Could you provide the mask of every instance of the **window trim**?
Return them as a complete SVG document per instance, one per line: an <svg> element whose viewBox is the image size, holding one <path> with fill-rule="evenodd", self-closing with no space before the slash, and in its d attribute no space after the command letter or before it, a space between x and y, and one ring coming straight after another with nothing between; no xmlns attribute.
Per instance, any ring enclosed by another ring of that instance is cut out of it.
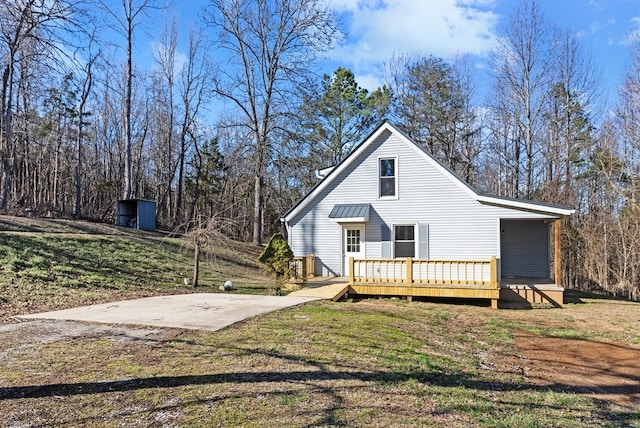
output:
<svg viewBox="0 0 640 428"><path fill-rule="evenodd" d="M399 179L398 174L399 169L398 160L398 155L394 156L379 156L377 159L377 175L378 199L389 199L391 200L398 199L398 183ZM381 160L394 160L394 195L381 195L382 188L381 183L382 178L381 171Z"/></svg>
<svg viewBox="0 0 640 428"><path fill-rule="evenodd" d="M391 238L392 256L393 259L400 257L396 255L396 242L398 242L396 239L396 227L401 226L413 227L414 233L414 237L413 241L414 245L414 254L411 258L417 258L416 254L418 254L418 246L419 242L418 236L419 232L417 223L398 223L392 225L392 234ZM402 242L410 242L412 241L403 240ZM404 256L400 258L407 258Z"/></svg>

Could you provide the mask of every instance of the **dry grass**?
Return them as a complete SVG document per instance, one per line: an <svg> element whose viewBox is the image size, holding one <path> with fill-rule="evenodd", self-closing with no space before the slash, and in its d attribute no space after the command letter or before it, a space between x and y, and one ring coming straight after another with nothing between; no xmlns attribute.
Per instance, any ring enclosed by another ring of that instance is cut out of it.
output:
<svg viewBox="0 0 640 428"><path fill-rule="evenodd" d="M610 385L596 377L588 384L578 364L579 352L573 357L573 377L549 379L545 367L555 367L567 355L557 343L579 345L579 349L623 349L640 362L640 304L580 297L564 309L496 310L470 305L380 299L351 302L316 302L256 317L214 333L130 326L109 326L70 322L38 321L0 325L0 426L58 427L93 426L294 426L423 426L564 427L603 426L640 427L640 412L636 400L640 400L640 380L635 372L618 370ZM190 255L184 244L159 235L86 233L55 224L58 229L0 234L5 267L0 283L3 309L16 312L62 307L84 300L101 301L138 294L185 291L174 284L189 266ZM210 267L212 281L232 275L245 279L246 291L266 291L264 284L258 289L260 272L253 253L239 260L247 247L239 243L217 251L217 260ZM111 269L94 283L86 279L75 285L64 283L79 279L59 267L70 266L83 275L100 275L99 269ZM119 252L152 252L132 259L115 257ZM526 352L552 344L546 353L533 355ZM522 347L523 338L533 345L529 350ZM631 399L628 403L617 399L621 393ZM587 360L598 369L599 359Z"/></svg>
<svg viewBox="0 0 640 428"><path fill-rule="evenodd" d="M67 323L62 327L44 321L3 327L2 334L6 347L0 353L0 411L9 425L54 426L513 426L640 426L640 413L630 408L577 393L571 384L540 385L511 363L519 355L512 336L517 330L511 326L527 321L559 333L559 323L568 318L578 319L595 308L612 308L613 302L588 302L562 310L496 311L480 307L391 300L368 300L354 303L317 302L255 318L215 333L143 328L128 330L121 327L93 330L82 324ZM567 328L587 342L603 334L612 339L626 336L637 342L639 333L627 333L640 309L640 305L627 305L627 319L601 333L575 324ZM635 391L640 394L636 377Z"/></svg>

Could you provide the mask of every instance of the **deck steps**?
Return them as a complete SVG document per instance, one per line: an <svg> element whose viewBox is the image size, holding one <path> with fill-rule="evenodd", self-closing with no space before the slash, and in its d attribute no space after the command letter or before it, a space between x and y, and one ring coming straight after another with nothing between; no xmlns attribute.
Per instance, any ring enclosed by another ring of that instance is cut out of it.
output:
<svg viewBox="0 0 640 428"><path fill-rule="evenodd" d="M349 289L349 284L345 282L343 283L336 283L314 287L305 287L287 294L290 296L303 297L310 297L335 301L339 300Z"/></svg>

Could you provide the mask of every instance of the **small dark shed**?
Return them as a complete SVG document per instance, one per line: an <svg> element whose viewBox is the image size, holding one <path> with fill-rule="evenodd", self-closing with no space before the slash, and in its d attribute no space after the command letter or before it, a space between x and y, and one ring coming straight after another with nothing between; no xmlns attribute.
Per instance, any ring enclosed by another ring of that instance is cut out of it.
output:
<svg viewBox="0 0 640 428"><path fill-rule="evenodd" d="M138 199L118 200L117 219L116 221L117 225L143 230L152 231L156 229L156 201Z"/></svg>

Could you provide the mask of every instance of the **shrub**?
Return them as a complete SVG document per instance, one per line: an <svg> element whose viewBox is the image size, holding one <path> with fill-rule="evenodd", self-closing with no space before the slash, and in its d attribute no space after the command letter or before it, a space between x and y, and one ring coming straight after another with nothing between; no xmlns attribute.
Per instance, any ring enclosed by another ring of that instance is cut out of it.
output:
<svg viewBox="0 0 640 428"><path fill-rule="evenodd" d="M265 272L275 275L276 283L279 284L285 280L290 274L290 262L293 257L293 253L282 233L275 233L270 239L264 250L258 258L258 261L265 266Z"/></svg>

